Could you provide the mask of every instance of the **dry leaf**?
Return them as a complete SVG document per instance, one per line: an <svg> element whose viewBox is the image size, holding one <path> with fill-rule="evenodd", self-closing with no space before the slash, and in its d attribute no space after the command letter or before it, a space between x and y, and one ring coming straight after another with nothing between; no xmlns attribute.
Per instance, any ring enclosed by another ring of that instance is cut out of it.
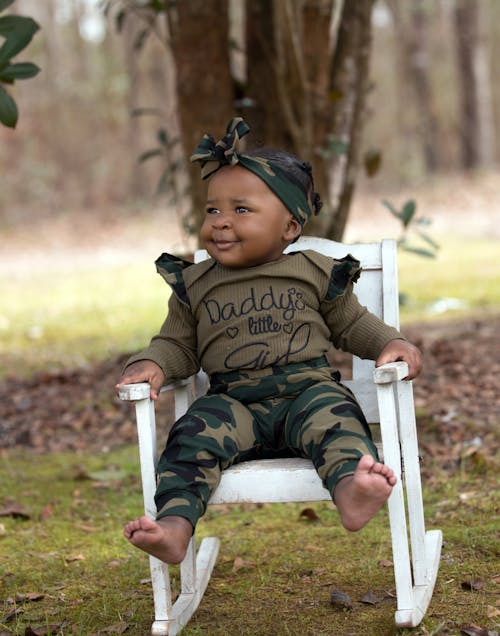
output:
<svg viewBox="0 0 500 636"><path fill-rule="evenodd" d="M118 623L117 623L105 628L101 629L99 633L106 633L121 634L128 630L129 626L128 624L122 621Z"/></svg>
<svg viewBox="0 0 500 636"><path fill-rule="evenodd" d="M85 560L85 558L83 554L79 554L74 556L65 558L66 563L76 562L77 561L81 561Z"/></svg>
<svg viewBox="0 0 500 636"><path fill-rule="evenodd" d="M320 546L314 545L307 545L303 548L305 551L316 552L324 552L325 550L325 548Z"/></svg>
<svg viewBox="0 0 500 636"><path fill-rule="evenodd" d="M300 513L299 518L304 518L308 521L313 522L318 522L320 519L316 512L311 508L306 508Z"/></svg>
<svg viewBox="0 0 500 636"><path fill-rule="evenodd" d="M20 593L16 594L16 601L20 602L27 601L37 601L42 600L45 596L45 594L41 593L33 592L30 592L26 593Z"/></svg>
<svg viewBox="0 0 500 636"><path fill-rule="evenodd" d="M92 526L81 524L76 524L75 527L85 532L95 532L99 530L99 528Z"/></svg>
<svg viewBox="0 0 500 636"><path fill-rule="evenodd" d="M7 613L3 616L3 620L6 624L7 623L11 621L18 616L23 613L25 611L21 608L15 608Z"/></svg>
<svg viewBox="0 0 500 636"><path fill-rule="evenodd" d="M250 560L245 560L240 557L236 557L233 563L232 572L235 573L244 567L253 567L255 566L255 562Z"/></svg>
<svg viewBox="0 0 500 636"><path fill-rule="evenodd" d="M25 629L24 636L53 636L60 633L63 626L63 624L54 624L50 625L46 625L37 627L27 626Z"/></svg>
<svg viewBox="0 0 500 636"><path fill-rule="evenodd" d="M380 561L379 559L378 565L381 567L393 567L393 563L391 560L385 559L381 559Z"/></svg>
<svg viewBox="0 0 500 636"><path fill-rule="evenodd" d="M465 626L460 629L460 634L464 636L489 636L489 632L486 628L482 628L478 626L474 625Z"/></svg>
<svg viewBox="0 0 500 636"><path fill-rule="evenodd" d="M375 605L381 602L381 599L376 596L372 591L370 591L365 594L361 600L362 603L371 605Z"/></svg>
<svg viewBox="0 0 500 636"><path fill-rule="evenodd" d="M495 618L499 616L500 616L500 608L489 605L487 607L487 617L490 618Z"/></svg>
<svg viewBox="0 0 500 636"><path fill-rule="evenodd" d="M348 594L347 594L340 590L335 589L331 591L330 600L331 604L335 609L344 610L353 610L353 604Z"/></svg>
<svg viewBox="0 0 500 636"><path fill-rule="evenodd" d="M39 516L39 521L43 521L42 522L53 515L53 511L52 506L51 504L47 504L40 513Z"/></svg>
<svg viewBox="0 0 500 636"><path fill-rule="evenodd" d="M16 503L11 503L13 504L8 505L2 509L0 509L0 517L9 517L27 520L31 519L31 515L20 505Z"/></svg>
<svg viewBox="0 0 500 636"><path fill-rule="evenodd" d="M480 579L479 578L475 578L473 579L466 580L461 583L462 590L463 589L469 591L478 591L484 588L484 582Z"/></svg>

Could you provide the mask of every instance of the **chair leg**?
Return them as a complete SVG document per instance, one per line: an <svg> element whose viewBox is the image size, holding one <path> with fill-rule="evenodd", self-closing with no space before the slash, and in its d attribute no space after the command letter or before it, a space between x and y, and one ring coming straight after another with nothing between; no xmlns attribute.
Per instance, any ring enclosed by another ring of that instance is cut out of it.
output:
<svg viewBox="0 0 500 636"><path fill-rule="evenodd" d="M184 628L198 607L208 584L218 553L220 545L219 539L212 537L204 537L196 554L195 538L192 537L185 558L180 566L181 578L181 592L167 614L159 613L161 599L158 599L159 603L157 607L157 599L155 595L155 620L151 629L152 636L175 636Z"/></svg>

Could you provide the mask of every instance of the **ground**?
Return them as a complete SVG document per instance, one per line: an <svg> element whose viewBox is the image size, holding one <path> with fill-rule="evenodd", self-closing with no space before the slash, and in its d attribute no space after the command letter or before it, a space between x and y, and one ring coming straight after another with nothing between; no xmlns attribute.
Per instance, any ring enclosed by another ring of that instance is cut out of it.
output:
<svg viewBox="0 0 500 636"><path fill-rule="evenodd" d="M422 442L426 452L440 459L443 465L460 461L462 454L479 452L481 456L491 456L498 450L499 438L495 435L500 417L500 396L498 392L498 379L500 368L499 344L497 330L498 320L490 319L468 320L409 326L404 333L424 351L425 366L421 375L414 383L415 397ZM41 373L30 379L10 378L0 384L0 448L23 446L39 452L95 448L101 450L114 445L135 441L136 437L131 408L114 397L113 387L126 355L85 368L51 373ZM170 408L168 398L163 398L163 408L167 415Z"/></svg>

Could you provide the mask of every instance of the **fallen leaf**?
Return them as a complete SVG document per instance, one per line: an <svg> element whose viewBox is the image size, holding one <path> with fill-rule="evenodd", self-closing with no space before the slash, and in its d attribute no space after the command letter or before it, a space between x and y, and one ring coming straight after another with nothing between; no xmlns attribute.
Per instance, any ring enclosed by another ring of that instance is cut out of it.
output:
<svg viewBox="0 0 500 636"><path fill-rule="evenodd" d="M31 515L20 505L16 503L11 503L13 504L8 505L2 509L0 509L0 517L8 517L17 518L25 520L31 519Z"/></svg>
<svg viewBox="0 0 500 636"><path fill-rule="evenodd" d="M6 624L21 614L25 611L21 608L16 608L11 610L4 615L3 620Z"/></svg>
<svg viewBox="0 0 500 636"><path fill-rule="evenodd" d="M331 591L330 600L331 604L335 609L342 610L353 610L353 604L348 594L347 594L340 590L335 589Z"/></svg>
<svg viewBox="0 0 500 636"><path fill-rule="evenodd" d="M324 552L325 550L325 548L320 546L314 545L307 545L303 548L305 551L314 552Z"/></svg>
<svg viewBox="0 0 500 636"><path fill-rule="evenodd" d="M381 567L393 567L393 563L391 560L385 559L381 559L380 561L379 559L378 565Z"/></svg>
<svg viewBox="0 0 500 636"><path fill-rule="evenodd" d="M253 567L255 566L255 562L250 560L245 560L240 557L236 557L233 563L232 572L235 573L244 567Z"/></svg>
<svg viewBox="0 0 500 636"><path fill-rule="evenodd" d="M66 563L76 562L77 561L81 561L85 560L85 558L83 554L79 554L74 556L65 558Z"/></svg>
<svg viewBox="0 0 500 636"><path fill-rule="evenodd" d="M54 624L50 625L46 625L37 627L27 626L25 629L24 636L54 636L60 633L63 626L62 624Z"/></svg>
<svg viewBox="0 0 500 636"><path fill-rule="evenodd" d="M127 475L126 471L116 468L111 468L103 470L89 473L88 472L88 476L91 480L102 483L119 481L125 478Z"/></svg>
<svg viewBox="0 0 500 636"><path fill-rule="evenodd" d="M500 608L489 605L487 607L487 617L490 618L495 618L499 616L500 616Z"/></svg>
<svg viewBox="0 0 500 636"><path fill-rule="evenodd" d="M45 596L45 594L36 592L29 592L27 593L17 593L16 596L16 601L20 602L27 601L37 601L42 600Z"/></svg>
<svg viewBox="0 0 500 636"><path fill-rule="evenodd" d="M376 596L372 591L370 591L365 594L361 600L362 603L371 605L375 605L381 602L381 599Z"/></svg>
<svg viewBox="0 0 500 636"><path fill-rule="evenodd" d="M474 625L465 626L460 629L460 634L464 636L489 636L489 632L486 628L482 628L478 626Z"/></svg>
<svg viewBox="0 0 500 636"><path fill-rule="evenodd" d="M480 579L479 578L475 578L473 579L466 580L461 583L462 590L463 589L469 591L478 591L484 588L484 582Z"/></svg>
<svg viewBox="0 0 500 636"><path fill-rule="evenodd" d="M99 528L92 526L81 524L76 524L75 527L85 532L95 532L99 530Z"/></svg>
<svg viewBox="0 0 500 636"><path fill-rule="evenodd" d="M120 561L116 560L112 561L111 561L106 564L108 568L115 568L120 566Z"/></svg>
<svg viewBox="0 0 500 636"><path fill-rule="evenodd" d="M40 513L39 516L39 521L45 521L45 520L53 515L53 511L52 506L51 504L47 504Z"/></svg>
<svg viewBox="0 0 500 636"><path fill-rule="evenodd" d="M316 522L320 521L320 519L316 512L311 508L306 508L300 513L299 518L305 518L307 521L312 522Z"/></svg>
<svg viewBox="0 0 500 636"><path fill-rule="evenodd" d="M120 622L112 625L105 628L101 629L99 633L108 633L121 634L128 630L129 626L128 624L122 621Z"/></svg>

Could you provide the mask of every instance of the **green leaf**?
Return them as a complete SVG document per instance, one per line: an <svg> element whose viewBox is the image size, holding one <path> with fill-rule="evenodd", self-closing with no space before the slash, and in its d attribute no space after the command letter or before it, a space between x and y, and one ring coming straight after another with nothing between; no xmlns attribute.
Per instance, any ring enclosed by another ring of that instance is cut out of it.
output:
<svg viewBox="0 0 500 636"><path fill-rule="evenodd" d="M5 10L8 6L9 8L11 4L14 4L14 0L0 0L0 11L5 11Z"/></svg>
<svg viewBox="0 0 500 636"><path fill-rule="evenodd" d="M4 10L12 4L16 0L0 0L0 12L4 11Z"/></svg>
<svg viewBox="0 0 500 636"><path fill-rule="evenodd" d="M16 63L8 66L0 72L0 81L11 83L17 80L27 79L36 76L40 72L40 68L36 65L32 63Z"/></svg>
<svg viewBox="0 0 500 636"><path fill-rule="evenodd" d="M168 167L162 174L158 183L156 192L158 196L159 195L164 194L170 190L171 184L171 173Z"/></svg>
<svg viewBox="0 0 500 636"><path fill-rule="evenodd" d="M18 118L18 110L15 102L5 89L0 85L0 123L8 127L15 128Z"/></svg>
<svg viewBox="0 0 500 636"><path fill-rule="evenodd" d="M416 202L413 200L408 200L404 205L401 213L401 217L403 224L405 228L409 225L416 211Z"/></svg>
<svg viewBox="0 0 500 636"><path fill-rule="evenodd" d="M382 161L382 155L380 151L375 149L371 149L366 152L363 159L366 174L370 177L374 176L379 171Z"/></svg>
<svg viewBox="0 0 500 636"><path fill-rule="evenodd" d="M435 258L436 256L435 252L432 252L423 248L418 248L407 245L403 243L400 243L400 247L406 251L412 253L428 258Z"/></svg>
<svg viewBox="0 0 500 636"><path fill-rule="evenodd" d="M161 109L157 108L147 107L143 107L145 108L136 108L131 111L131 116L134 117L145 115L152 115L163 116L166 114Z"/></svg>
<svg viewBox="0 0 500 636"><path fill-rule="evenodd" d="M167 146L169 141L167 131L163 128L162 128L157 131L157 138L161 145Z"/></svg>
<svg viewBox="0 0 500 636"><path fill-rule="evenodd" d="M416 230L416 232L425 242L436 250L440 250L440 245L431 238L427 233L423 232L420 230Z"/></svg>
<svg viewBox="0 0 500 636"><path fill-rule="evenodd" d="M4 37L5 41L0 49L0 68L4 67L10 60L13 57L27 46L40 27L32 18L21 16L4 16L0 18L0 36Z"/></svg>
<svg viewBox="0 0 500 636"><path fill-rule="evenodd" d="M161 149L154 149L152 150L146 151L139 156L138 159L138 163L142 163L153 157L160 156L164 153Z"/></svg>
<svg viewBox="0 0 500 636"><path fill-rule="evenodd" d="M388 201L383 199L382 203L396 218L401 219L401 213Z"/></svg>

